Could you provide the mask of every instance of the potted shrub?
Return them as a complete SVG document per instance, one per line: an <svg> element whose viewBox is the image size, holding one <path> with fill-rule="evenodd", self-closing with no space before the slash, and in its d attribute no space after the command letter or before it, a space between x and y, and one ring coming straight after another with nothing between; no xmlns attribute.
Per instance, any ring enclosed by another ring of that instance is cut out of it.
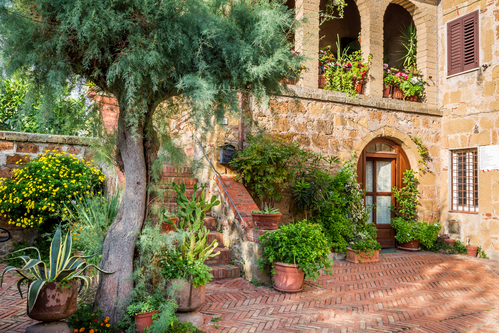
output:
<svg viewBox="0 0 499 333"><path fill-rule="evenodd" d="M361 201L354 201L352 209L352 232L353 236L349 241L349 247L347 247L347 256L345 260L356 263L366 263L379 261L379 251L381 250L381 246L377 240L377 229L374 223L369 222L370 214L370 208Z"/></svg>
<svg viewBox="0 0 499 333"><path fill-rule="evenodd" d="M39 250L35 247L31 247L19 250L11 253L21 252L32 248L38 252L38 258L32 259L26 256L5 259L10 260L20 258L25 262L25 267L17 268L13 266L7 266L4 270L0 279L0 288L2 284L4 275L10 271L16 271L21 277L17 282L21 297L23 297L20 287L23 282L28 282L27 305L27 313L30 318L40 321L49 322L64 319L72 315L77 309L78 288L90 286L90 277L83 275L87 268L93 267L104 273L109 274L94 265L90 265L82 260L94 256L71 256L72 250L72 235L69 231L63 241L60 225L52 238L49 265L42 261ZM60 302L53 302L54 298Z"/></svg>
<svg viewBox="0 0 499 333"><path fill-rule="evenodd" d="M375 239L369 238L371 239L366 239L355 242L353 242L351 246L347 248L347 253L346 260L355 263L362 263L379 262L379 252L381 249L381 245Z"/></svg>
<svg viewBox="0 0 499 333"><path fill-rule="evenodd" d="M264 250L263 257L257 260L261 270L270 265L274 281L274 289L286 292L297 292L301 290L305 278L315 280L319 277L321 270L330 275L332 274L332 262L328 257L331 246L320 225L310 223L303 219L302 221L286 225L282 225L276 230L271 232L267 231L260 237Z"/></svg>
<svg viewBox="0 0 499 333"><path fill-rule="evenodd" d="M208 244L208 237L209 231L204 225L205 212L220 203L213 195L209 203L205 201L205 191L204 186L198 198L195 190L191 200L185 196L185 185L178 186L174 183L174 188L177 193L177 198L179 225L176 231L170 234L174 244L173 248L164 248L159 255L159 263L164 279L168 282L167 286L174 286L176 290L178 312L188 312L193 311L201 307L205 300L205 286L213 277L209 266L205 265L205 261L220 254L220 252L213 253L218 244L216 240Z"/></svg>
<svg viewBox="0 0 499 333"><path fill-rule="evenodd" d="M282 216L278 209L270 208L265 204L265 209L258 211L252 211L252 219L255 226L264 230L274 230L278 228L278 225Z"/></svg>
<svg viewBox="0 0 499 333"><path fill-rule="evenodd" d="M419 192L417 188L419 183L413 170L410 169L405 171L403 180L406 185L399 189L393 187L394 196L396 200L396 205L391 208L395 213L396 217L392 219L391 224L397 233L395 238L399 243L399 248L405 250L414 251L418 251L420 242L428 248L437 240L439 231L441 227L438 223L430 224L423 222L417 222L418 219L417 212Z"/></svg>
<svg viewBox="0 0 499 333"><path fill-rule="evenodd" d="M140 301L135 300L127 307L127 311L129 315L134 317L135 321L136 327L137 332L143 333L145 329L151 326L158 313L159 301L153 297L149 295Z"/></svg>

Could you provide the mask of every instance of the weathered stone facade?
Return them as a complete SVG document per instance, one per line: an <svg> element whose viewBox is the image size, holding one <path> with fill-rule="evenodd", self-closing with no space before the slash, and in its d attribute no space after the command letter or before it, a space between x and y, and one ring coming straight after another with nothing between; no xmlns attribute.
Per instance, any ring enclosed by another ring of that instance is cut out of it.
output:
<svg viewBox="0 0 499 333"><path fill-rule="evenodd" d="M473 2L454 0L443 0L438 7L438 34L439 44L438 74L439 104L443 113L442 125L442 147L440 155L442 165L440 170L442 183L440 197L442 216L441 223L449 233L449 223L458 223L457 232L451 233L452 237L465 241L468 236L471 244L481 246L490 258L499 260L499 171L478 172L478 213L452 212L451 201L451 176L450 155L452 150L467 148L475 148L492 145L498 145L499 112L499 2L485 0ZM447 77L447 23L459 17L479 10L479 67L467 72Z"/></svg>

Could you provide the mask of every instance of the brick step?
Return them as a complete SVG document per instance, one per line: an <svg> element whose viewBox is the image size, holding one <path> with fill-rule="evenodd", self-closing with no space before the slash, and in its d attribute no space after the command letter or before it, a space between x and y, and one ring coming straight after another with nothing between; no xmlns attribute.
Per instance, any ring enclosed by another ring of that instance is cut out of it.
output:
<svg viewBox="0 0 499 333"><path fill-rule="evenodd" d="M214 253L220 251L220 254L205 261L205 264L211 266L225 264L230 264L231 262L231 250L227 248L223 247L219 247L215 248Z"/></svg>
<svg viewBox="0 0 499 333"><path fill-rule="evenodd" d="M206 226L208 230L216 232L217 230L217 222L216 218L214 218L210 216L206 216L204 220L204 226Z"/></svg>
<svg viewBox="0 0 499 333"><path fill-rule="evenodd" d="M187 177L191 177L192 175L192 168L183 166L181 167L177 167L166 165L164 165L164 174L173 175L181 175Z"/></svg>
<svg viewBox="0 0 499 333"><path fill-rule="evenodd" d="M240 270L237 266L229 264L222 264L224 265L219 265L209 266L213 269L211 273L213 276L213 280L218 280L228 278L236 278L240 277Z"/></svg>
<svg viewBox="0 0 499 333"><path fill-rule="evenodd" d="M195 178L181 177L163 177L163 181L162 179L161 184L164 188L171 188L173 187L173 183L175 183L178 185L185 184L186 189L192 189L194 184L197 184L197 179Z"/></svg>
<svg viewBox="0 0 499 333"><path fill-rule="evenodd" d="M214 231L210 231L208 235L207 243L211 244L212 242L216 240L218 242L218 246L220 247L224 247L223 242L223 234L219 232Z"/></svg>
<svg viewBox="0 0 499 333"><path fill-rule="evenodd" d="M163 194L167 202L175 202L176 200L177 194L175 190L170 188L166 188ZM189 200L192 199L192 195L194 194L194 190L192 189L186 189L185 194ZM201 194L202 190L198 189L196 194L197 194L198 199Z"/></svg>

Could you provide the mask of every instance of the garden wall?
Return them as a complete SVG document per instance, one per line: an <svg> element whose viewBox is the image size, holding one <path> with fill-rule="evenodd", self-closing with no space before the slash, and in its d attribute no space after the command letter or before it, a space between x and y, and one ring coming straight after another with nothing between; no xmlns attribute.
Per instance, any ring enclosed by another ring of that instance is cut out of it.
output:
<svg viewBox="0 0 499 333"><path fill-rule="evenodd" d="M27 162L31 159L35 158L38 154L55 151L67 153L80 156L90 160L92 156L90 152L89 143L95 139L70 136L48 135L44 134L24 133L0 131L0 177L5 178L12 177L13 173L13 169L22 167L22 165L15 163ZM29 241L33 240L37 235L36 230L29 230L9 225L6 218L0 217L0 226L9 230L12 234L12 239L4 243L0 243L0 254L4 254L11 247L13 242L24 240Z"/></svg>

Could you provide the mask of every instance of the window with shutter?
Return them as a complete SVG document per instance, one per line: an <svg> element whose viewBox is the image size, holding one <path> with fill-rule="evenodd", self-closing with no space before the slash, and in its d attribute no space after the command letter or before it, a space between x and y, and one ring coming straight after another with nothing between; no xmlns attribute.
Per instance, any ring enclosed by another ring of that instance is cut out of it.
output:
<svg viewBox="0 0 499 333"><path fill-rule="evenodd" d="M479 67L479 56L478 52L479 48L478 41L479 41L478 16L478 11L465 15L452 21L447 24L447 64L448 76Z"/></svg>

